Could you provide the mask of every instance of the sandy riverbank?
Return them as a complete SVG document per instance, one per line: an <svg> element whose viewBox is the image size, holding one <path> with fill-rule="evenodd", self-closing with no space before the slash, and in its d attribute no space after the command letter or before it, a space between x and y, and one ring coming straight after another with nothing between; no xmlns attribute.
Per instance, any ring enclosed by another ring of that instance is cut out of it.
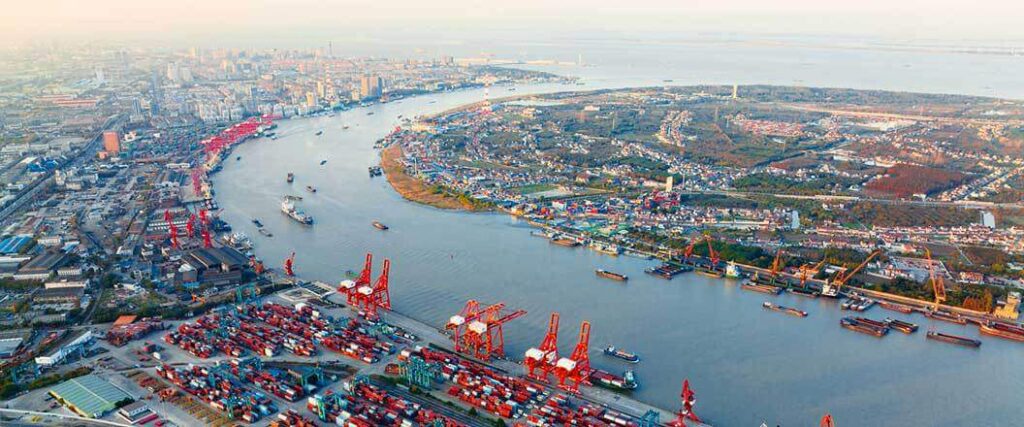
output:
<svg viewBox="0 0 1024 427"><path fill-rule="evenodd" d="M404 169L399 161L403 154L400 146L392 145L381 151L381 164L388 182L402 197L408 200L442 209L457 209L471 211L482 211L487 209L472 203L469 199L457 197L443 191L439 192L432 186L405 173Z"/></svg>

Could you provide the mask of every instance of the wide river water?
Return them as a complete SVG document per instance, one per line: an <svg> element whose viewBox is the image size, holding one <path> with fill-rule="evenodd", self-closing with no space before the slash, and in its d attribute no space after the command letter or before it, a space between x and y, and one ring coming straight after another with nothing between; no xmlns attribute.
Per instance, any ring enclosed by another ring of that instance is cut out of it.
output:
<svg viewBox="0 0 1024 427"><path fill-rule="evenodd" d="M1024 389L1024 345L987 337L979 350L925 340L924 331L932 327L953 334L977 336L976 328L931 321L920 316L904 316L875 307L865 315L875 318L898 317L921 324L923 330L910 336L895 332L881 339L841 329L837 322L845 315L833 300L810 300L790 295L771 297L741 290L735 282L688 274L667 282L642 273L653 262L627 257L610 257L588 250L559 247L529 235L530 227L508 216L439 210L403 200L382 178L368 178L366 168L379 162L372 144L399 123L398 118L430 113L490 97L536 92L660 84L662 79L675 79L675 84L720 83L736 71L720 71L704 79L691 70L665 69L653 58L643 67L553 68L549 70L583 76L587 86L521 86L516 93L504 88L444 93L348 111L334 116L279 122L278 140L260 139L241 145L213 179L223 218L255 240L257 254L274 267L295 250L298 275L337 284L347 269L358 270L366 251L376 254L376 273L383 257L391 258L393 309L439 327L471 297L486 303L501 301L530 313L505 327L508 353L516 358L542 338L550 311L562 313L560 349L571 352L581 320L592 321L591 354L596 366L617 372L634 367L642 384L635 397L667 409L677 409L680 380L688 377L698 394L697 412L717 426L813 425L828 411L844 426L1002 426L1020 423L1024 416L1018 393ZM979 75L960 74L958 86L944 90L948 75L922 84L917 70L937 70L944 56L902 54L891 68L892 53L834 53L811 51L744 67L744 82L795 83L778 77L794 70L804 85L892 88L906 80L914 90L984 94L1002 79L996 71L1011 59L1018 70L1022 59L960 55L951 68L965 73L982 68L992 80L964 82ZM315 227L301 227L278 211L283 194L303 195L301 207L317 219ZM601 355L599 349L610 343L641 354L643 361L632 367ZM765 299L806 310L810 317L800 319L761 309ZM625 284L595 277L594 268L604 268L631 276ZM714 52L703 52L719 65L747 63L742 56L723 59ZM275 237L259 236L250 220L258 216ZM392 228L384 233L369 225L376 219ZM1003 95L1020 97L1022 83ZM864 79L884 75L890 79L864 84ZM297 174L294 185L284 182L288 171ZM306 193L305 185L317 186L317 194ZM858 63L864 70L846 69Z"/></svg>

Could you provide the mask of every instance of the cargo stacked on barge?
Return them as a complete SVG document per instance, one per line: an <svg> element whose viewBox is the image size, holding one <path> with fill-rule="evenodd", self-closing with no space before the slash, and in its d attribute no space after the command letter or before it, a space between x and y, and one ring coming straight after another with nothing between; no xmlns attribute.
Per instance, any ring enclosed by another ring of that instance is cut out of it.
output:
<svg viewBox="0 0 1024 427"><path fill-rule="evenodd" d="M628 276L601 269L597 269L595 272L598 276L618 281L628 281Z"/></svg>
<svg viewBox="0 0 1024 427"><path fill-rule="evenodd" d="M798 317L805 317L809 314L807 312L793 308L788 307L774 304L770 302L765 302L761 305L766 309L783 313Z"/></svg>
<svg viewBox="0 0 1024 427"><path fill-rule="evenodd" d="M898 319L886 318L883 323L890 328L897 330L904 333L909 334L916 332L918 329L918 325L916 324L899 320Z"/></svg>
<svg viewBox="0 0 1024 427"><path fill-rule="evenodd" d="M840 324L843 328L879 337L885 336L889 332L889 328L884 325L880 326L873 323L882 324L879 322L874 322L870 323L862 321L863 318L858 318L846 317L840 320Z"/></svg>
<svg viewBox="0 0 1024 427"><path fill-rule="evenodd" d="M692 271L692 267L684 266L678 266L667 263L657 267L652 267L645 270L646 274L651 274L666 279L671 279L675 276L684 272Z"/></svg>
<svg viewBox="0 0 1024 427"><path fill-rule="evenodd" d="M980 340L943 333L932 331L928 331L926 337L928 339L940 341L968 347L979 347L982 343Z"/></svg>
<svg viewBox="0 0 1024 427"><path fill-rule="evenodd" d="M982 334L1004 338L1017 341L1024 341L1024 328L999 322L987 322L979 325L979 329Z"/></svg>
<svg viewBox="0 0 1024 427"><path fill-rule="evenodd" d="M626 371L622 377L603 370L597 369L590 374L591 381L596 385L615 390L625 391L637 389L639 385L636 381L634 371Z"/></svg>

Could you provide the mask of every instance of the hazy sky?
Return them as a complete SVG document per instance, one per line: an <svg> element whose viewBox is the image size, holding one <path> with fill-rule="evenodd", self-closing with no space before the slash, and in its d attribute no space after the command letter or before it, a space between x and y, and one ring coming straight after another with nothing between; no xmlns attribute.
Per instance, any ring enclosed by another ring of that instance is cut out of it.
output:
<svg viewBox="0 0 1024 427"><path fill-rule="evenodd" d="M217 39L223 45L279 36L296 37L306 33L383 38L409 36L454 39L471 38L479 34L506 34L512 37L535 38L548 34L633 35L704 33L841 35L863 37L891 37L906 40L982 40L1019 43L1024 40L1024 0L658 0L496 0L488 1L452 0L97 0L16 0L6 3L0 16L0 40L16 43L35 40L64 39L150 40L173 44Z"/></svg>

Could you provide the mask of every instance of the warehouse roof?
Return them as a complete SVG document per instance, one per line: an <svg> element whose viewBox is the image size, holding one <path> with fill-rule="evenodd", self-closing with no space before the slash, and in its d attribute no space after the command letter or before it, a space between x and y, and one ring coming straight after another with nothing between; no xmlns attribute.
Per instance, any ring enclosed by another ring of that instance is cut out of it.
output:
<svg viewBox="0 0 1024 427"><path fill-rule="evenodd" d="M9 237L0 241L0 253L5 254L16 254L31 241L31 236L27 235L19 235L17 236Z"/></svg>
<svg viewBox="0 0 1024 427"><path fill-rule="evenodd" d="M131 398L127 393L102 378L90 374L63 382L53 387L50 393L70 406L72 410L84 416L97 418L116 409L116 402Z"/></svg>

